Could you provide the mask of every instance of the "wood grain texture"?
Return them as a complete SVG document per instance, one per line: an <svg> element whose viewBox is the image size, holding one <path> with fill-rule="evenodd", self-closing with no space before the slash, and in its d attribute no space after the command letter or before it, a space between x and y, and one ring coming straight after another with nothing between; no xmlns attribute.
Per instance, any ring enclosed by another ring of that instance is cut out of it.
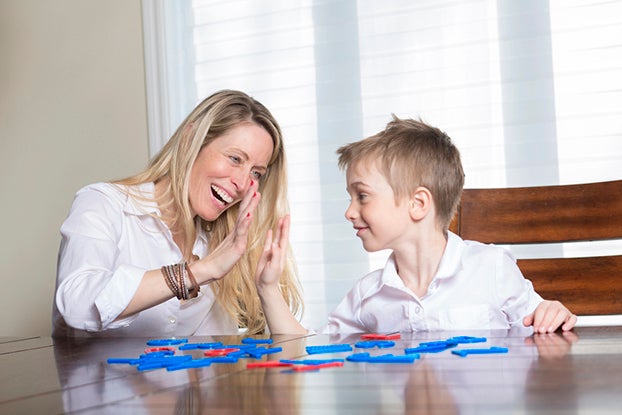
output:
<svg viewBox="0 0 622 415"><path fill-rule="evenodd" d="M530 187L483 189L464 189L459 209L449 229L465 239L505 245L543 243L555 243L622 239L622 180L586 184ZM533 282L535 288L544 298L560 300L575 313L581 315L599 315L622 314L622 256L601 256L588 258L550 258L533 260L521 259L518 263L525 276Z"/></svg>

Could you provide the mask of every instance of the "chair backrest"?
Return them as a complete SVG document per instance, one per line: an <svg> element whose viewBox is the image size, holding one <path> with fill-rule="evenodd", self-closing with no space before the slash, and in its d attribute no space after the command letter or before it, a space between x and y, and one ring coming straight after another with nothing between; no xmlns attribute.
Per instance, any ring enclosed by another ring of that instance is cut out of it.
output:
<svg viewBox="0 0 622 415"><path fill-rule="evenodd" d="M504 245L621 239L622 247L622 180L616 181L574 185L486 189L464 189L459 209L449 229L464 239ZM518 259L518 265L525 277L531 280L537 292L547 299L560 300L576 315L605 315L622 314L622 254L592 257L572 258Z"/></svg>

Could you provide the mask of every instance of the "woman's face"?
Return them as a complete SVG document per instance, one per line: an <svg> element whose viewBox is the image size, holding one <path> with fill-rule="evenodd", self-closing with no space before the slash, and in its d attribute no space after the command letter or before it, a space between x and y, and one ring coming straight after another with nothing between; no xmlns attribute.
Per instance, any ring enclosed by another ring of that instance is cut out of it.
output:
<svg viewBox="0 0 622 415"><path fill-rule="evenodd" d="M206 221L213 221L217 218L227 209L241 200L250 188L251 180L259 181L266 172L268 163L272 155L273 149L273 142L269 133L262 126L249 122L237 125L202 148L199 153L191 170L189 188L189 200L193 215L198 215Z"/></svg>

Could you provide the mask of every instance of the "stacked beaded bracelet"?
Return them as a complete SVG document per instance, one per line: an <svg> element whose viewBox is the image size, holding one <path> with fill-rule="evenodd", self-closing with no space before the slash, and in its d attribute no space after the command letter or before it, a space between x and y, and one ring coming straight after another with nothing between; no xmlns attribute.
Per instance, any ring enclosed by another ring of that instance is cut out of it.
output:
<svg viewBox="0 0 622 415"><path fill-rule="evenodd" d="M161 269L166 283L169 288L176 297L180 300L187 300L197 297L200 291L200 287L197 282L194 276L190 270L187 262L176 264L163 266Z"/></svg>

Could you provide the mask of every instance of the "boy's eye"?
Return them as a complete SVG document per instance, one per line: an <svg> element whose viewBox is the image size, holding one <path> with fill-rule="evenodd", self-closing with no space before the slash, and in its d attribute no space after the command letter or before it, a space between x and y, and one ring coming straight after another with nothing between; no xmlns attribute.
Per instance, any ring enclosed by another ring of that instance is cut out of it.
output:
<svg viewBox="0 0 622 415"><path fill-rule="evenodd" d="M230 159L237 164L239 164L241 161L240 157L236 156L230 156Z"/></svg>

